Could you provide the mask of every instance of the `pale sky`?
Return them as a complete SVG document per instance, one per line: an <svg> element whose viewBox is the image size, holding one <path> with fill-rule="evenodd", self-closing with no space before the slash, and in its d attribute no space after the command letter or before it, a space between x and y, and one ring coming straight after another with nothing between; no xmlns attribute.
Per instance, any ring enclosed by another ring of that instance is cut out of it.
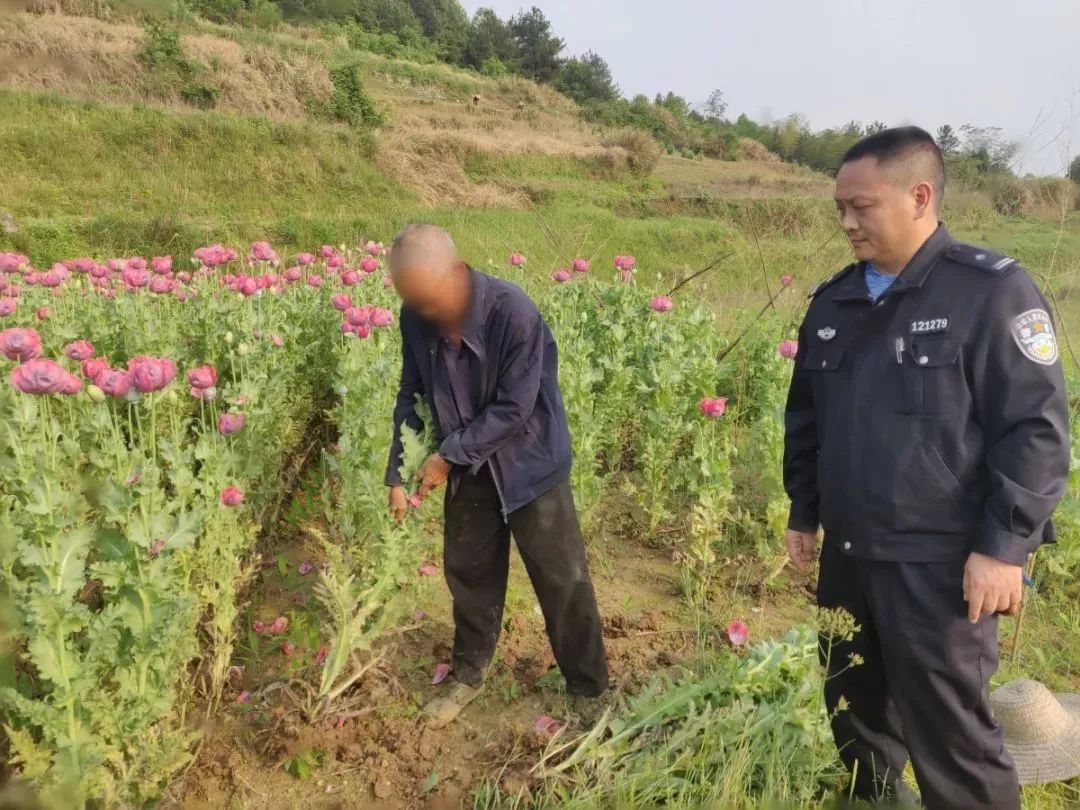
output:
<svg viewBox="0 0 1080 810"><path fill-rule="evenodd" d="M713 0L463 0L470 15L481 6L491 7L504 19L533 4L541 8L573 56L593 49L607 60L625 95L674 91L693 102L703 102L715 87L724 91L732 118L743 112L760 121L802 113L816 130L856 119L867 122L879 119L890 125L915 123L933 131L943 123L1001 127L1010 137L1023 143L1021 171L1062 174L1067 155L1080 154L1080 0Z"/></svg>

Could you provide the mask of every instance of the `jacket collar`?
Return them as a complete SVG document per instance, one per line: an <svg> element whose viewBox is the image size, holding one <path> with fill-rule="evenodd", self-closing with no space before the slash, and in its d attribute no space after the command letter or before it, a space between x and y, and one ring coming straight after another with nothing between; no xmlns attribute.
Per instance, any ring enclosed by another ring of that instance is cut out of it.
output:
<svg viewBox="0 0 1080 810"><path fill-rule="evenodd" d="M486 275L468 266L470 293L470 298L461 330L462 342L479 358L484 358L483 343L483 331L486 320L486 311L488 279ZM420 319L423 334L433 355L437 347L439 339L439 329L431 322Z"/></svg>
<svg viewBox="0 0 1080 810"><path fill-rule="evenodd" d="M887 294L893 294L909 289L921 287L938 261L948 248L954 244L954 240L943 223L939 223L938 228L918 250L901 272ZM869 300L869 295L865 281L865 262L860 262L856 268L836 283L832 297L834 301Z"/></svg>

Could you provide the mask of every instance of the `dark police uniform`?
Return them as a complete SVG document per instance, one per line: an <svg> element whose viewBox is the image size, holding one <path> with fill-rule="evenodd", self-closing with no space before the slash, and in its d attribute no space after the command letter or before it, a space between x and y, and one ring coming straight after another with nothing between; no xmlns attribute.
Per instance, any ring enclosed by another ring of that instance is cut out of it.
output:
<svg viewBox="0 0 1080 810"><path fill-rule="evenodd" d="M963 569L972 551L1020 565L1040 543L1054 540L1050 516L1064 491L1069 466L1068 413L1059 351L1046 302L1027 273L1012 259L955 241L941 225L877 302L869 298L862 262L851 265L818 287L802 325L785 417L785 484L792 503L789 527L801 531L825 530L817 598L821 606L846 609L862 629L850 640L821 645L829 676L825 691L837 745L862 798L895 791L910 755L924 801L930 809L1020 808L1017 778L989 704L988 683L998 664L997 616L985 616L971 625L963 595Z"/></svg>

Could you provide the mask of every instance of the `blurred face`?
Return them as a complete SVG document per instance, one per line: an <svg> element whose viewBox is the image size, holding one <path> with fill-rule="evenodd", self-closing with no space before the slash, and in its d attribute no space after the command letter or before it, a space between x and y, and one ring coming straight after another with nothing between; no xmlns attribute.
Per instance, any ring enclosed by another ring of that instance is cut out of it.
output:
<svg viewBox="0 0 1080 810"><path fill-rule="evenodd" d="M838 216L857 260L875 263L890 272L899 272L927 237L930 226L937 227L936 213L933 209L933 193L929 181L905 182L902 169L881 165L875 157L868 157L842 165L837 177L835 195Z"/></svg>
<svg viewBox="0 0 1080 810"><path fill-rule="evenodd" d="M468 270L464 262L455 262L448 268L426 266L414 260L409 267L397 267L391 253L391 272L396 290L403 302L423 319L445 328L453 328L459 326L465 315L469 301L469 283Z"/></svg>

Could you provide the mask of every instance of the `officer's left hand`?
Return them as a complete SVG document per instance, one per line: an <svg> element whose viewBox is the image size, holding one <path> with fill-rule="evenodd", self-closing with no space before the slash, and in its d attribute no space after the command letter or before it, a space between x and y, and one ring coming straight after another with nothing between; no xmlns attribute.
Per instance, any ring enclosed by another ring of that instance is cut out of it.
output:
<svg viewBox="0 0 1080 810"><path fill-rule="evenodd" d="M417 479L421 481L418 494L422 499L433 489L445 483L449 476L452 467L439 453L433 453L424 462L417 474Z"/></svg>
<svg viewBox="0 0 1080 810"><path fill-rule="evenodd" d="M968 619L975 624L982 615L992 615L999 612L1009 614L1015 613L1019 607L1023 592L1023 570L1021 566L1014 565L983 554L973 553L969 556L965 568L963 585L964 597L968 604Z"/></svg>

